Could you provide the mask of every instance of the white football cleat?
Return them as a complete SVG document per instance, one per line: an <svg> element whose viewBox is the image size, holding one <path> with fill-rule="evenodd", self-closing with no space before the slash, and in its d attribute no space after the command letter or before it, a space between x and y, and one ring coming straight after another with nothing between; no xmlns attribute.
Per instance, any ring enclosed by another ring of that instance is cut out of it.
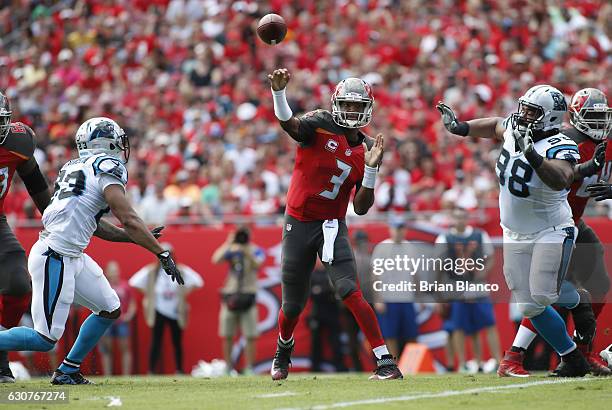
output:
<svg viewBox="0 0 612 410"><path fill-rule="evenodd" d="M612 345L611 343L608 347L600 352L600 357L607 363L608 367L612 369Z"/></svg>

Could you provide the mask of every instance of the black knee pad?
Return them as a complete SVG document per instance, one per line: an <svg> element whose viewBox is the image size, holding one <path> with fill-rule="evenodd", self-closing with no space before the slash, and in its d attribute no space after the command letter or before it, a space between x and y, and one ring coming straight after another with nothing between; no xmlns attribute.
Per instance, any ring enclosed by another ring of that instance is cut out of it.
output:
<svg viewBox="0 0 612 410"><path fill-rule="evenodd" d="M0 257L3 273L0 278L0 294L19 297L31 293L31 280L27 268L27 260L24 252L13 252Z"/></svg>
<svg viewBox="0 0 612 410"><path fill-rule="evenodd" d="M32 291L30 278L26 271L24 275L16 275L11 282L10 292L6 294L13 296L24 296L30 294Z"/></svg>
<svg viewBox="0 0 612 410"><path fill-rule="evenodd" d="M119 318L121 313L121 308L118 308L112 312L102 311L97 315L104 318L111 319L115 320Z"/></svg>
<svg viewBox="0 0 612 410"><path fill-rule="evenodd" d="M286 302L282 304L282 310L284 315L289 319L293 319L298 317L301 313L304 307L302 305L295 303L290 302Z"/></svg>
<svg viewBox="0 0 612 410"><path fill-rule="evenodd" d="M337 293L341 299L344 299L350 295L358 289L356 281L353 279L338 279L334 284Z"/></svg>

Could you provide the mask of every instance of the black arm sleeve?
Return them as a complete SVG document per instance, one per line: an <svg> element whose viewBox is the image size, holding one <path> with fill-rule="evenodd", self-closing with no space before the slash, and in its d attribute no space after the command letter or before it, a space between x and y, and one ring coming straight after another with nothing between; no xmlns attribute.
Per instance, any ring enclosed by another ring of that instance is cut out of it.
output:
<svg viewBox="0 0 612 410"><path fill-rule="evenodd" d="M48 183L45 177L40 170L38 164L35 164L34 168L25 174L19 173L19 175L23 181L30 195L35 195L44 191L48 189Z"/></svg>

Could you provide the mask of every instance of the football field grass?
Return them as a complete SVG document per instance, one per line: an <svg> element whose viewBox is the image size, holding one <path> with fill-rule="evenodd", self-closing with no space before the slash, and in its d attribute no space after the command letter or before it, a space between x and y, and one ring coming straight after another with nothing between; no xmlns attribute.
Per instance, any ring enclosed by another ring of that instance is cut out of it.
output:
<svg viewBox="0 0 612 410"><path fill-rule="evenodd" d="M8 404L1 402L0 409L61 409L65 408L98 409L120 405L124 409L296 409L370 409L379 407L397 409L528 409L532 408L573 409L607 409L612 399L612 378L553 379L538 375L525 379L499 378L493 375L461 375L408 377L401 381L369 381L366 374L323 375L319 374L291 374L289 381L272 382L268 376L232 377L209 379L197 379L186 376L93 378L97 385L69 386L50 386L47 379L39 379L8 385L0 385L0 393L4 401L10 391L68 390L69 404L30 403Z"/></svg>

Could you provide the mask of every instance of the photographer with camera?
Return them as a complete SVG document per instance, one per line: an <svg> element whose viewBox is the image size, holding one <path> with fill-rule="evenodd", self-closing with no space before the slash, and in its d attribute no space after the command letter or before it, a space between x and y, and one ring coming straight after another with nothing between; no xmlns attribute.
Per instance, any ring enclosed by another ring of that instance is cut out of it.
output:
<svg viewBox="0 0 612 410"><path fill-rule="evenodd" d="M229 374L233 369L232 352L233 338L239 324L242 336L246 338L245 365L243 374L251 374L256 352L257 324L258 323L256 302L257 284L257 270L266 257L263 250L250 243L250 232L247 227L242 226L230 234L226 240L214 253L212 257L212 263L217 264L227 262L229 266L229 273L221 290L221 307L219 319L219 335L223 340L223 353Z"/></svg>

